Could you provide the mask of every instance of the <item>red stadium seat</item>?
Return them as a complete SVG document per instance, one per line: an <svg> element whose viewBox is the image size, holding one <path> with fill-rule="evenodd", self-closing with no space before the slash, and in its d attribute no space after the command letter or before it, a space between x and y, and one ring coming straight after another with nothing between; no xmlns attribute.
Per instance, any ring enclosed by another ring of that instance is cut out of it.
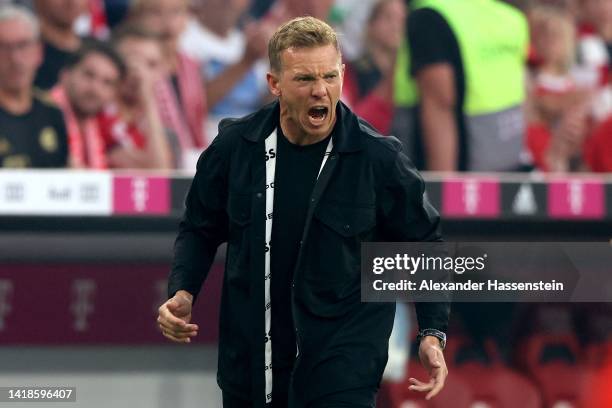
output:
<svg viewBox="0 0 612 408"><path fill-rule="evenodd" d="M585 370L583 365L570 365L559 362L552 362L540 366L530 373L540 390L544 401L544 407L551 408L559 406L564 402L566 407L578 407L582 389L582 385L585 381Z"/></svg>
<svg viewBox="0 0 612 408"><path fill-rule="evenodd" d="M493 340L485 340L482 347L475 347L474 341L467 337L459 335L453 337L452 341L449 342L444 352L447 364L450 367L460 366L466 362L477 361L490 365L502 364L499 351Z"/></svg>
<svg viewBox="0 0 612 408"><path fill-rule="evenodd" d="M488 366L477 363L466 363L454 369L456 375L467 382L469 386L473 396L472 406L476 405L490 408L541 408L542 401L539 392L529 379L501 365Z"/></svg>
<svg viewBox="0 0 612 408"><path fill-rule="evenodd" d="M597 368L590 368L586 370L584 377L580 402L578 406L580 408L588 408L592 407L603 408L612 408L612 390L610 386L612 383L612 360L608 360L601 366Z"/></svg>
<svg viewBox="0 0 612 408"><path fill-rule="evenodd" d="M537 334L529 337L519 345L515 359L518 366L524 369L528 372L532 372L540 366L549 362L558 361L564 362L568 364L575 364L582 363L582 354L576 337L572 334Z"/></svg>
<svg viewBox="0 0 612 408"><path fill-rule="evenodd" d="M608 340L603 342L590 344L586 346L586 349L584 353L585 357L585 364L590 367L595 368L599 368L607 364L612 364L612 340Z"/></svg>
<svg viewBox="0 0 612 408"><path fill-rule="evenodd" d="M562 335L558 334L544 335L539 334L529 338L519 347L518 362L539 387L545 407L565 406L570 407L578 407L580 399L585 370L577 339L572 335Z"/></svg>

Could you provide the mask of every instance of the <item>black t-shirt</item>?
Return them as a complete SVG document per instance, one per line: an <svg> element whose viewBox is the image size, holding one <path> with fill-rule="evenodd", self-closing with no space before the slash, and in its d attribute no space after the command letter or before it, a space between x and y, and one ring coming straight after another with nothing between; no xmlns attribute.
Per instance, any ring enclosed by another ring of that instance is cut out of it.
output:
<svg viewBox="0 0 612 408"><path fill-rule="evenodd" d="M317 143L304 146L294 145L285 138L279 125L275 177L272 233L271 242L271 297L272 319L271 323L272 339L273 367L280 369L291 367L296 355L296 344L291 307L291 287L294 269L302 236L311 193L315 185L326 148L329 142L329 137Z"/></svg>
<svg viewBox="0 0 612 408"><path fill-rule="evenodd" d="M57 48L53 45L43 40L44 52L43 61L37 72L34 83L37 88L44 90L50 90L58 81L59 73L73 53L73 52Z"/></svg>
<svg viewBox="0 0 612 408"><path fill-rule="evenodd" d="M14 115L0 107L0 167L13 168L36 168L63 167L67 165L68 152L67 133L61 111L53 105L35 97L29 112L19 115Z"/></svg>
<svg viewBox="0 0 612 408"><path fill-rule="evenodd" d="M459 133L459 153L458 161L460 170L465 170L467 166L467 132L465 124L463 106L465 95L465 76L458 42L452 30L447 22L438 12L428 8L422 8L410 13L407 26L411 60L411 75L416 76L419 71L431 65L441 63L451 64L454 74L457 99L455 114ZM415 133L416 133L414 150L415 154L412 158L418 168L422 169L426 167L422 141L422 132L419 113L417 116Z"/></svg>

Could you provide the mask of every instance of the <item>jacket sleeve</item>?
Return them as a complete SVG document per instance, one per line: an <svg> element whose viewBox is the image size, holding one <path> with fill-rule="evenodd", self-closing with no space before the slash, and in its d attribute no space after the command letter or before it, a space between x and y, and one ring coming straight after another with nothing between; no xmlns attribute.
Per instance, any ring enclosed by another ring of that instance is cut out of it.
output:
<svg viewBox="0 0 612 408"><path fill-rule="evenodd" d="M172 297L179 290L186 290L194 296L194 302L209 271L219 245L227 240L228 230L228 217L226 212L227 192L227 182L229 167L229 155L225 150L221 134L213 142L201 156L198 161L196 173L186 198L184 214L179 226L179 232L174 245L174 257L168 283L168 296Z"/></svg>
<svg viewBox="0 0 612 408"><path fill-rule="evenodd" d="M400 150L396 155L393 165L387 172L388 177L382 191L381 211L383 239L387 241L412 242L438 242L442 241L439 224L440 218L438 213L425 196L425 183L408 157ZM450 310L450 302L417 302L415 305L419 327L421 329L431 328L446 332Z"/></svg>

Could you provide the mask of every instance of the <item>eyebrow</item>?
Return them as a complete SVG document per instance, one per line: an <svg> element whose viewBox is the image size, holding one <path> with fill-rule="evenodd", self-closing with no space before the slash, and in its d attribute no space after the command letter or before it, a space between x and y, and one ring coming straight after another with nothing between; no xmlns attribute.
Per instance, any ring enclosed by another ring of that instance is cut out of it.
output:
<svg viewBox="0 0 612 408"><path fill-rule="evenodd" d="M315 78L315 74L305 73L298 73L294 75L294 79L306 79L310 80ZM324 78L332 76L340 74L339 73L338 69L334 69L334 70L323 73L322 76Z"/></svg>

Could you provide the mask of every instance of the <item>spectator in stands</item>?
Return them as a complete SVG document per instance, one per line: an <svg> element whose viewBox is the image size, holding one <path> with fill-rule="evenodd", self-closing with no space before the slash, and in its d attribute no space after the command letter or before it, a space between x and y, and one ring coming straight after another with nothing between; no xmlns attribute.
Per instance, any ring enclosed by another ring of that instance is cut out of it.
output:
<svg viewBox="0 0 612 408"><path fill-rule="evenodd" d="M393 81L394 69L398 50L404 34L406 14L406 8L403 0L378 0L374 5L368 18L364 53L357 59L346 65L344 89L344 98L357 114L368 121L379 131L383 134L389 134L393 111Z"/></svg>
<svg viewBox="0 0 612 408"><path fill-rule="evenodd" d="M107 23L111 29L124 23L128 15L130 7L131 0L104 0L105 11Z"/></svg>
<svg viewBox="0 0 612 408"><path fill-rule="evenodd" d="M79 168L106 169L108 165L106 154L106 147L97 118L104 108L115 100L119 83L126 76L126 68L121 58L110 45L96 40L87 40L75 54L67 62L60 75L60 83L51 90L51 96L61 108L63 112L68 131L70 162L72 167Z"/></svg>
<svg viewBox="0 0 612 408"><path fill-rule="evenodd" d="M528 32L526 19L520 11L500 0L485 1L465 0L460 2L452 1L434 1L410 11L408 22L408 38L411 58L405 62L405 69L414 75L419 96L418 106L420 123L415 134L405 128L400 136L418 166L429 170L448 171L461 170L484 171L509 171L522 169L524 163L523 142L525 125L522 106L525 99L524 70L528 47Z"/></svg>
<svg viewBox="0 0 612 408"><path fill-rule="evenodd" d="M596 172L612 172L612 114L608 118L596 126L587 140L585 148L585 158L587 169Z"/></svg>
<svg viewBox="0 0 612 408"><path fill-rule="evenodd" d="M78 17L87 10L87 0L35 0L34 3L36 11L40 19L41 33L44 49L44 55L43 62L36 75L35 84L38 88L47 90L53 87L58 81L59 73L73 53L79 48L81 41L75 31L73 26Z"/></svg>
<svg viewBox="0 0 612 408"><path fill-rule="evenodd" d="M343 60L348 61L357 60L365 50L365 46L364 42L366 39L364 35L364 29L367 25L374 5L379 0L337 0L331 9L329 18L330 22L339 33L342 39L342 48ZM403 1L405 6L410 1Z"/></svg>
<svg viewBox="0 0 612 408"><path fill-rule="evenodd" d="M126 63L127 73L119 88L118 97L115 104L106 109L100 116L99 121L102 136L105 141L109 168L149 168L166 169L173 168L174 157L161 120L155 96L155 88L163 77L163 56L158 36L135 26L124 26L113 34L113 45Z"/></svg>
<svg viewBox="0 0 612 408"><path fill-rule="evenodd" d="M8 5L0 7L0 167L66 167L68 151L66 131L61 112L48 101L33 92L33 82L36 70L42 59L42 47L40 42L38 22L30 11L22 7Z"/></svg>
<svg viewBox="0 0 612 408"><path fill-rule="evenodd" d="M196 159L201 151L207 144L204 134L204 126L206 118L206 106L203 82L198 63L179 50L179 42L180 36L184 30L188 19L188 7L187 0L135 0L132 5L131 14L131 19L144 28L161 36L164 55L164 68L167 77L162 82L156 95L165 127L171 130L176 137L174 144L180 147L181 157L179 167L194 168Z"/></svg>
<svg viewBox="0 0 612 408"><path fill-rule="evenodd" d="M564 171L580 169L583 142L588 131L592 91L580 83L580 70L577 69L575 55L576 34L574 18L566 11L557 7L545 6L534 6L529 13L531 26L533 51L538 57L538 63L533 72L530 89L527 143L536 164L540 169L552 171Z"/></svg>
<svg viewBox="0 0 612 408"><path fill-rule="evenodd" d="M327 20L335 0L276 0L264 18L270 22L279 25L293 18L301 16L312 16L322 20Z"/></svg>
<svg viewBox="0 0 612 408"><path fill-rule="evenodd" d="M89 37L89 36L100 39L108 39L110 32L110 28L108 24L106 13L105 2L104 0L88 0L85 11L76 21L74 25L74 29L80 37Z"/></svg>
<svg viewBox="0 0 612 408"><path fill-rule="evenodd" d="M582 0L582 19L579 28L578 53L579 60L585 69L590 70L599 85L593 105L593 117L598 122L604 120L612 111L612 90L610 86L610 70L612 66L612 2L605 0Z"/></svg>
<svg viewBox="0 0 612 408"><path fill-rule="evenodd" d="M239 117L244 116L260 108L264 101L270 99L265 78L268 68L264 58L267 52L267 42L275 27L265 22L249 22L243 30L239 26L239 20L246 13L249 2L244 0L196 0L192 2L195 16L189 23L181 38L181 48L201 64L206 83L206 97L209 108L206 132L209 137L214 137L217 132L217 125L223 117Z"/></svg>

